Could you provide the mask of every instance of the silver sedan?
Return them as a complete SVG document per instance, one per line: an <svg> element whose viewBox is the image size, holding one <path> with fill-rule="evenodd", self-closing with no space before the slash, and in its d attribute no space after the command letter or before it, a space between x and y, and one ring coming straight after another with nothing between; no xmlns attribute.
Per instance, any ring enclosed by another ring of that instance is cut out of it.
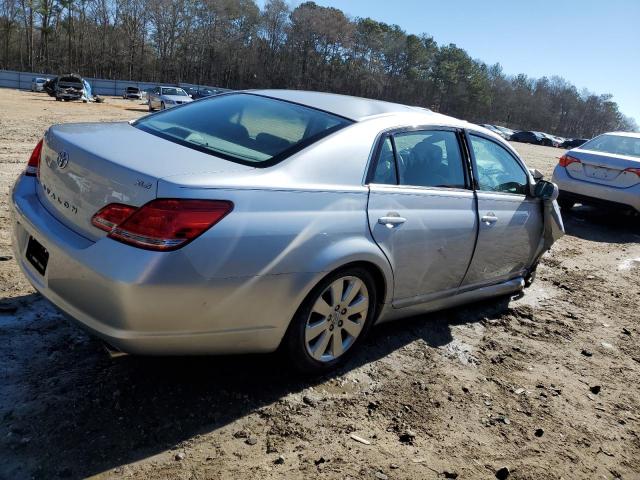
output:
<svg viewBox="0 0 640 480"><path fill-rule="evenodd" d="M319 371L333 367L353 351L373 324L519 291L532 280L539 258L564 231L556 203L557 187L534 176L507 142L486 129L423 109L367 99L312 92L267 90L228 93L152 115L131 123L69 124L50 127L12 190L13 246L22 270L33 286L75 321L121 351L138 354L195 354L287 351L297 369Z"/></svg>
<svg viewBox="0 0 640 480"><path fill-rule="evenodd" d="M192 102L192 98L181 88L177 87L159 87L154 88L149 91L147 100L149 112L151 112L157 109L164 110L179 105Z"/></svg>
<svg viewBox="0 0 640 480"><path fill-rule="evenodd" d="M554 171L553 178L560 188L559 206L567 210L573 207L576 203L607 206L615 208L640 212L640 133L624 132L612 132L603 134L567 152L561 158Z"/></svg>

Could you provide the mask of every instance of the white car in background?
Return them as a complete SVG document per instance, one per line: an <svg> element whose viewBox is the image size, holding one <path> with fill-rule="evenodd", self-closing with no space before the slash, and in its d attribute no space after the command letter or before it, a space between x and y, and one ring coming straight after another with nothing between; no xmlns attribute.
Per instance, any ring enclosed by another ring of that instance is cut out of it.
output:
<svg viewBox="0 0 640 480"><path fill-rule="evenodd" d="M162 110L186 103L192 102L193 100L182 88L176 87L164 87L158 86L151 90L148 95L148 107L150 112L154 111L158 109Z"/></svg>
<svg viewBox="0 0 640 480"><path fill-rule="evenodd" d="M44 85L48 80L47 78L35 77L33 79L32 77L31 87L31 91L36 92L40 92L44 90Z"/></svg>
<svg viewBox="0 0 640 480"><path fill-rule="evenodd" d="M578 147L568 151L560 159L553 173L553 182L558 185L560 192L558 202L561 208L569 210L577 203L583 204L608 206L616 209L633 210L640 213L640 133L626 132L610 132L598 136Z"/></svg>

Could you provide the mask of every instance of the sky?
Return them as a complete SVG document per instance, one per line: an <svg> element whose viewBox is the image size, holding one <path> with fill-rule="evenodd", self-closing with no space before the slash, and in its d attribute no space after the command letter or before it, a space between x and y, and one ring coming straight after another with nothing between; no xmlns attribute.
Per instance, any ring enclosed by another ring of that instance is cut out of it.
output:
<svg viewBox="0 0 640 480"><path fill-rule="evenodd" d="M598 94L611 93L623 114L633 117L640 125L640 0L536 0L532 1L512 0L456 0L452 1L440 0L315 0L318 5L337 7L350 17L368 17L391 24L396 24L409 33L427 33L439 44L453 43L467 51L469 55L488 64L500 63L506 74L524 73L533 77L559 75L575 84L579 90L586 88ZM301 1L289 1L294 8Z"/></svg>

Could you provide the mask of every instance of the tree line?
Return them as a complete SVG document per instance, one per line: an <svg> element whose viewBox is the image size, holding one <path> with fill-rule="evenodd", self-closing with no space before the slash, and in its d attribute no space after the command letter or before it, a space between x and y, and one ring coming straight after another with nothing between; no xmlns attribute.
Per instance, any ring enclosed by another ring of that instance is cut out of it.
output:
<svg viewBox="0 0 640 480"><path fill-rule="evenodd" d="M638 129L636 121L623 115L610 94L598 94L580 89L559 76L532 78L523 74L507 75L499 64L487 65L454 44L440 45L429 35L408 34L399 27L367 18L350 18L338 9L305 2L292 9L284 0L268 0L261 10L253 0L0 0L0 68L56 74L74 72L91 77L174 83L182 82L234 88L289 88L328 91L393 101L420 106L478 123L495 123L519 129L540 130L564 136L589 138L604 131Z"/></svg>

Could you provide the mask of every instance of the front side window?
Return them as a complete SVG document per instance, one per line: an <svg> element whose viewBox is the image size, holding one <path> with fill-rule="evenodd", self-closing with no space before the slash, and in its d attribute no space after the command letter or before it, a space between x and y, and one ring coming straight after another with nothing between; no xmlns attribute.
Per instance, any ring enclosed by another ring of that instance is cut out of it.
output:
<svg viewBox="0 0 640 480"><path fill-rule="evenodd" d="M350 120L297 104L252 94L236 93L210 97L177 109L171 109L139 120L132 125L147 132L182 145L240 163L258 166L267 166L282 159L296 151L352 123Z"/></svg>
<svg viewBox="0 0 640 480"><path fill-rule="evenodd" d="M478 186L480 190L494 192L499 192L525 195L527 191L527 175L514 157L503 147L492 141L482 137L470 135L471 145L475 158L477 173Z"/></svg>
<svg viewBox="0 0 640 480"><path fill-rule="evenodd" d="M411 186L465 188L465 177L463 163L459 144L456 133L452 131L426 130L399 133L394 136L400 180L399 184Z"/></svg>

